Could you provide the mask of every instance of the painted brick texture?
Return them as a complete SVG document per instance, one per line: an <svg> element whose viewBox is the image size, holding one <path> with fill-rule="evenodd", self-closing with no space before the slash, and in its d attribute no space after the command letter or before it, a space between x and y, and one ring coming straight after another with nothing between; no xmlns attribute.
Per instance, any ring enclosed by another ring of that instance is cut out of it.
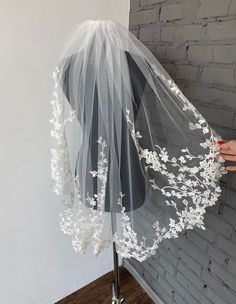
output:
<svg viewBox="0 0 236 304"><path fill-rule="evenodd" d="M236 138L236 0L131 0L130 21L130 30L149 48L180 87L184 93L206 118L215 130L226 139ZM139 263L133 259L129 261L162 300L164 304L236 304L236 173L230 173L221 180L223 192L219 201L214 207L208 208L205 216L206 230L194 229L182 234L179 238L165 241L161 244L158 253L143 263Z"/></svg>

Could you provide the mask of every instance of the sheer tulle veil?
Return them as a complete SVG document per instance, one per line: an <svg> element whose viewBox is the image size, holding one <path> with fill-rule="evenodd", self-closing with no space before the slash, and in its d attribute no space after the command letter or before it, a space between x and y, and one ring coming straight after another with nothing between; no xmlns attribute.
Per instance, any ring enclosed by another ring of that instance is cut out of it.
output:
<svg viewBox="0 0 236 304"><path fill-rule="evenodd" d="M161 241L165 239L176 238L182 231L196 227L204 228L204 215L206 208L215 204L220 194L219 179L225 172L223 161L218 156L218 150L216 142L220 137L209 125L206 120L184 95L151 52L125 28L116 22L103 20L89 20L74 27L66 40L53 74L54 84L53 97L51 101L51 184L54 192L61 197L60 227L63 232L71 236L73 248L78 252L85 252L89 244L97 254L112 242L116 242L118 252L122 257L135 259L142 261L155 254Z"/></svg>

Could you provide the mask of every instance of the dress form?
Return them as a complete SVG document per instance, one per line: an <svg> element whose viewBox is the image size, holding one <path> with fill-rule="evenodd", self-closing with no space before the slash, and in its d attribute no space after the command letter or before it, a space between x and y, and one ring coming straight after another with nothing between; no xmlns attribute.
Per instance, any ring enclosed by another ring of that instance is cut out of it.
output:
<svg viewBox="0 0 236 304"><path fill-rule="evenodd" d="M143 203L145 199L145 180L142 172L138 153L131 135L129 131L127 131L128 125L125 115L123 112L121 125L122 123L121 159L120 170L119 174L122 187L121 191L125 194L125 199L123 205L127 212L139 208ZM127 63L128 63L130 74L130 79L133 90L133 104L134 118L136 118L141 101L140 96L140 88L144 89L146 82L145 78L135 62L128 52L126 52ZM91 156L92 169L97 171L98 153L98 145L97 141L98 137L98 118L101 114L101 109L98 108L97 97L97 92L95 89L94 100L94 105L92 117L92 123L90 133L84 136L89 136ZM74 109L73 104L70 103L69 88L70 74L70 63L76 58L72 56L71 57L64 73L63 86L63 91L68 101L71 105L72 109ZM110 213L109 187L106 187L105 211ZM108 179L107 183L116 183L117 176L117 172L112 173L108 170ZM77 158L76 168L74 173L76 177L77 170L80 170L80 163L83 159L81 156L80 160ZM94 185L94 189L96 189L97 179L93 179ZM86 172L86 179L89 178L89 172ZM77 116L79 122L81 118L79 113ZM120 208L114 211L114 206L112 211L119 212ZM117 198L119 195L118 190L117 192ZM114 138L116 135L114 130L114 132ZM97 209L95 205L93 209ZM139 91L136 91L138 87Z"/></svg>

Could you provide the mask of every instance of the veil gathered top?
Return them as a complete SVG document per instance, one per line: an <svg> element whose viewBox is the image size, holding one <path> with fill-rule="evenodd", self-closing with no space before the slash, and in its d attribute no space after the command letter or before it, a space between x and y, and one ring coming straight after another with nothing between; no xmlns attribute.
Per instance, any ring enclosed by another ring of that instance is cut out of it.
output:
<svg viewBox="0 0 236 304"><path fill-rule="evenodd" d="M197 227L205 229L204 218L206 208L215 204L221 193L219 180L226 171L222 159L218 157L218 147L216 141L222 139L209 125L205 119L184 95L151 52L131 33L118 23L107 20L88 20L74 27L66 40L53 73L54 83L50 122L51 130L51 185L55 193L61 197L60 229L71 237L74 251L85 253L88 247L92 246L94 253L98 254L114 241L118 252L124 258L134 258L141 262L155 254L161 241L167 239L175 238L183 231Z"/></svg>

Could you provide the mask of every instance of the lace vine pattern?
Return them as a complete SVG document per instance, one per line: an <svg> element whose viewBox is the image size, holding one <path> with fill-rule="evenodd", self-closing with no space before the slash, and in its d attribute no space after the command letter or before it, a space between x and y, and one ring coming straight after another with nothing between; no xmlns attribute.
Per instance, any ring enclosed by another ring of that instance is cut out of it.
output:
<svg viewBox="0 0 236 304"><path fill-rule="evenodd" d="M59 96L59 82L58 78L60 71L57 66L52 75L54 81L53 98L50 102L52 106L52 116L49 121L53 125L50 134L54 141L54 146L51 150L51 185L55 194L59 195L63 195L63 199L62 203L64 210L60 214L60 228L62 232L71 236L73 249L77 252L85 252L91 240L93 245L94 251L96 255L112 241L108 240L103 240L102 235L105 219L104 207L105 201L105 193L107 178L107 173L108 169L104 151L107 145L104 140L100 137L98 141L100 148L98 166L98 170L89 172L100 181L100 192L91 196L87 194L86 200L88 203L89 207L83 206L81 195L79 189L79 180L77 175L74 179L70 168L69 153L65 133L65 127L67 123L73 122L76 115L75 111L70 110L68 118L64 118L64 109L63 104ZM74 184L76 186L77 192L76 204L75 202Z"/></svg>
<svg viewBox="0 0 236 304"><path fill-rule="evenodd" d="M170 90L179 97L183 103L183 111L190 111L196 119L196 123L189 123L189 130L200 130L204 134L209 134L208 138L199 145L206 151L203 155L192 155L187 147L180 150L182 154L179 158L174 157L170 157L166 148L156 145L156 151L150 151L141 147L138 140L142 137L139 131L135 131L134 125L130 119L130 110L126 108L126 118L131 127L131 133L141 160L143 159L145 163L145 170L153 170L159 172L169 184L161 188L153 178L149 180L152 188L161 192L167 198L165 201L166 205L174 208L179 221L169 218L169 227L161 227L157 221L152 224L155 231L155 237L152 246L145 246L146 237L144 237L139 241L136 233L132 230L129 216L125 213L125 209L119 201L122 208L123 239L119 239L116 235L116 241L119 246L119 253L124 257L128 258L133 257L142 262L155 253L161 240L178 237L178 234L185 229L192 229L197 226L205 231L204 218L203 216L206 211L206 207L214 205L221 194L221 189L218 184L219 179L222 175L227 173L223 164L224 161L218 157L219 152L215 142L219 139L214 134L203 117L183 94L177 86L171 79L167 79L154 67L155 74L167 83ZM190 164L192 160L198 160L198 166L194 166ZM178 174L171 173L177 169ZM182 203L181 210L177 207ZM175 201L178 200L178 205Z"/></svg>
<svg viewBox="0 0 236 304"><path fill-rule="evenodd" d="M85 252L91 240L96 255L113 241L117 243L117 252L124 258L134 258L141 262L154 255L160 242L164 239L175 237L185 229L192 229L196 226L205 229L203 216L206 207L214 205L221 193L221 188L217 185L218 179L227 172L222 165L223 161L217 157L218 153L215 142L217 139L202 116L182 93L172 80L167 80L163 74L153 67L154 72L166 82L172 92L180 97L183 102L183 111L191 111L196 119L196 124L189 123L190 130L200 130L205 134L209 133L210 137L199 145L207 152L203 155L192 155L188 148L181 149L182 155L178 158L170 157L165 147L156 146L157 151L150 151L141 147L139 143L141 136L140 132L135 130L134 126L129 117L130 111L126 108L126 118L131 127L131 133L141 160L145 159L145 169L157 171L165 177L168 182L168 186L160 187L154 179L149 180L152 188L161 192L166 198L166 205L173 207L176 211L178 222L170 217L169 222L169 227L160 227L158 220L152 224L155 234L152 245L146 245L146 236L141 236L133 230L130 218L126 212L122 202L125 194L120 193L117 202L121 209L121 234L115 233L111 240L104 240L102 236L105 220L104 204L108 170L108 162L105 151L107 145L101 136L98 140L100 149L97 171L90 171L90 175L102 182L99 194L87 195L88 209L83 205L79 188L79 180L77 175L74 180L78 190L76 204L71 203L74 194L71 189L71 184L73 180L70 168L68 152L64 131L64 127L67 122L72 122L75 116L75 112L70 112L70 116L66 119L63 118L63 107L59 100L57 91L58 85L57 79L58 67L53 74L55 85L53 94L54 98L51 102L53 109L53 117L50 121L54 127L50 134L56 141L57 145L55 149L51 149L51 169L52 185L56 194L65 194L64 213L60 213L60 227L62 231L72 237L72 246L76 252ZM191 166L187 164L194 159L199 160L199 166ZM175 200L181 200L182 204L180 211ZM178 174L173 174L171 169L178 169ZM189 199L192 203L189 207Z"/></svg>
<svg viewBox="0 0 236 304"><path fill-rule="evenodd" d="M65 208L64 214L60 213L61 220L60 225L61 230L66 234L72 236L72 245L75 251L85 253L88 246L91 240L93 246L94 254L98 255L102 249L106 247L110 244L111 240L104 240L102 236L105 226L106 214L104 210L108 167L104 151L105 147L107 146L105 141L100 137L97 142L101 148L99 155L98 166L98 171L89 171L93 178L97 178L100 183L100 191L92 196L91 197L88 193L86 199L88 206L83 206L80 190L78 176L75 177L75 180L77 188L77 203L71 208Z"/></svg>
<svg viewBox="0 0 236 304"><path fill-rule="evenodd" d="M54 79L54 83L53 98L50 103L52 107L52 117L48 120L52 124L52 128L50 131L50 136L54 141L53 148L51 148L51 185L54 192L58 195L62 194L70 197L72 193L69 189L70 189L73 182L72 175L69 162L69 156L68 149L65 136L65 126L67 122L72 122L75 116L75 111L70 111L68 118L64 119L64 108L58 93L59 87L58 78L58 74L61 72L57 66L53 73L52 78Z"/></svg>

